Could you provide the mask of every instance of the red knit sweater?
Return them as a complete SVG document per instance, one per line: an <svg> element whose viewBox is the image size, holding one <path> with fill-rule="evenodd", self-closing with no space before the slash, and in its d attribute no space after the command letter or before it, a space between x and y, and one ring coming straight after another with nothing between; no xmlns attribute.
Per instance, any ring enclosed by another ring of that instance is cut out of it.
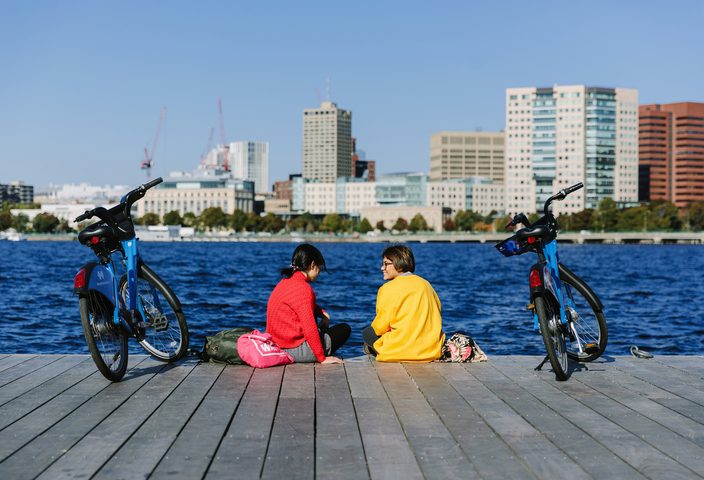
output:
<svg viewBox="0 0 704 480"><path fill-rule="evenodd" d="M290 278L283 278L277 285L270 295L267 306L267 314L266 331L271 334L274 342L281 348L294 348L307 341L313 353L320 363L326 358L320 338L317 325L315 312L320 308L315 304L316 296L305 275L297 270Z"/></svg>

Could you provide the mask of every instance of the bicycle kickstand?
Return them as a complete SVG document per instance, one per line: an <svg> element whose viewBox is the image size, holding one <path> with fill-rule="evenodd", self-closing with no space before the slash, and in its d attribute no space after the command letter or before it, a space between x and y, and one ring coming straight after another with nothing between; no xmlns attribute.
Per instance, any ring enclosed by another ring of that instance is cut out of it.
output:
<svg viewBox="0 0 704 480"><path fill-rule="evenodd" d="M549 360L549 356L547 354L545 357L538 366L534 368L534 371L540 371L545 363Z"/></svg>

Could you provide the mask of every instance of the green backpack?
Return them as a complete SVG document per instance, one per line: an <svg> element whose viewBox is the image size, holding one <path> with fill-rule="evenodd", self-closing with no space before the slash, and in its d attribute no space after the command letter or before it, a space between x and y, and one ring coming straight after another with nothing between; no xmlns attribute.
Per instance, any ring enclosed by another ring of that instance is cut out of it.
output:
<svg viewBox="0 0 704 480"><path fill-rule="evenodd" d="M238 354L237 347L237 342L240 336L244 334L251 333L252 329L248 327L235 327L235 328L219 332L212 336L207 336L203 350L199 356L202 360L217 363L234 364L236 365L245 364Z"/></svg>

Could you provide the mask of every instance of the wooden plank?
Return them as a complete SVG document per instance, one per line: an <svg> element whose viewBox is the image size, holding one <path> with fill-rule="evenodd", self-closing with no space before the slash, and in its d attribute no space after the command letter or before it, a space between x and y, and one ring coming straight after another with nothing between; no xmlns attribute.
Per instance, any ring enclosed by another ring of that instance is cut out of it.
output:
<svg viewBox="0 0 704 480"><path fill-rule="evenodd" d="M572 378L565 382L555 382L553 373L545 372L535 372L519 368L518 370L503 369L504 373L510 378L591 436L644 475L651 478L691 478L695 473L644 440L619 424L630 421L619 417L624 415L635 416L637 412L627 412L615 402ZM610 412L619 412L618 419ZM587 370L578 375L589 375Z"/></svg>
<svg viewBox="0 0 704 480"><path fill-rule="evenodd" d="M465 369L461 364L449 364L439 371L450 383L464 399L503 440L538 478L591 478L585 471L514 410L479 381L472 373L484 369L492 369L488 364L471 364Z"/></svg>
<svg viewBox="0 0 704 480"><path fill-rule="evenodd" d="M286 366L281 389L262 474L262 478L282 478L294 472L300 478L313 478L315 474L315 397L314 364L293 364Z"/></svg>
<svg viewBox="0 0 704 480"><path fill-rule="evenodd" d="M370 474L367 468L364 449L361 438L355 410L343 364L338 365L316 365L315 370L315 461L317 478L369 478Z"/></svg>
<svg viewBox="0 0 704 480"><path fill-rule="evenodd" d="M32 357L7 369L0 373L0 387L8 384L43 367L59 360L64 356L62 355L41 355Z"/></svg>
<svg viewBox="0 0 704 480"><path fill-rule="evenodd" d="M223 369L223 365L203 363L197 365L183 381L158 407L154 412L96 474L93 479L124 479L147 478L177 437L179 433L211 388Z"/></svg>
<svg viewBox="0 0 704 480"><path fill-rule="evenodd" d="M486 368L474 369L476 378L530 423L566 454L585 471L594 478L645 478L632 467L614 455L596 439L589 436L550 406L545 404L515 382L508 375L522 375L521 369L501 358L492 357L492 369ZM557 395L553 398L553 402L572 402L566 395L563 400Z"/></svg>
<svg viewBox="0 0 704 480"><path fill-rule="evenodd" d="M4 371L16 365L26 361L37 356L33 354L12 354L0 359L0 372Z"/></svg>
<svg viewBox="0 0 704 480"><path fill-rule="evenodd" d="M85 356L71 355L61 358L1 387L0 388L0 406L53 379L77 365L88 360Z"/></svg>
<svg viewBox="0 0 704 480"><path fill-rule="evenodd" d="M50 480L68 479L80 476L91 476L95 474L153 414L169 397L197 365L197 361L189 359L180 363L169 365L157 375L152 377L115 410L106 417L77 442L69 448L67 452L48 467L38 478Z"/></svg>
<svg viewBox="0 0 704 480"><path fill-rule="evenodd" d="M532 474L511 450L506 443L501 440L486 423L443 377L438 374L437 370L451 368L447 365L437 364L413 365L408 363L405 367L431 406L435 410L481 476L483 478L533 478Z"/></svg>
<svg viewBox="0 0 704 480"><path fill-rule="evenodd" d="M478 474L452 435L429 405L404 368L402 364L391 364L377 363L376 369L403 429L405 435L425 476L429 478L477 478Z"/></svg>
<svg viewBox="0 0 704 480"><path fill-rule="evenodd" d="M234 471L242 478L256 478L260 476L266 453L285 367L276 367L255 370L233 419L219 446L206 474L206 478L213 478L218 479L231 477Z"/></svg>
<svg viewBox="0 0 704 480"><path fill-rule="evenodd" d="M164 368L164 364L155 360L145 360L135 368L120 383L111 383L96 374L75 386L70 393L63 394L57 399L69 404L68 408L55 413L46 409L54 407L54 402L50 402L0 433L9 442L14 441L12 433L22 435L23 431L16 428L25 426L32 432L31 441L22 443L23 446L0 464L0 478L11 478L15 479L34 478L47 468L122 404L147 381ZM0 453L5 447L5 441L0 441ZM40 410L45 415L39 416L33 415ZM31 421L37 421L39 426L32 425Z"/></svg>
<svg viewBox="0 0 704 480"><path fill-rule="evenodd" d="M422 473L405 435L391 403L380 381L373 363L369 362L364 363L344 364L357 416L360 432L365 450L366 458L371 478L378 479L418 479L423 478Z"/></svg>
<svg viewBox="0 0 704 480"><path fill-rule="evenodd" d="M42 384L4 404L0 408L0 431L4 428L48 402L69 389L79 382L91 375L96 373L97 370L91 358L83 356L83 361L74 367L67 370ZM8 385L13 386L14 382Z"/></svg>
<svg viewBox="0 0 704 480"><path fill-rule="evenodd" d="M614 365L614 367L654 385L700 405L704 407L704 380L698 377L660 363L642 359L637 359L630 357L621 357Z"/></svg>
<svg viewBox="0 0 704 480"><path fill-rule="evenodd" d="M155 479L162 479L178 477L186 479L203 478L207 470L240 402L249 381L252 375L253 369L247 366L228 366L223 371L175 441L160 461L150 478Z"/></svg>
<svg viewBox="0 0 704 480"><path fill-rule="evenodd" d="M682 370L690 374L696 375L700 378L704 378L704 356L693 356L689 355L685 356L660 355L654 357L654 361Z"/></svg>

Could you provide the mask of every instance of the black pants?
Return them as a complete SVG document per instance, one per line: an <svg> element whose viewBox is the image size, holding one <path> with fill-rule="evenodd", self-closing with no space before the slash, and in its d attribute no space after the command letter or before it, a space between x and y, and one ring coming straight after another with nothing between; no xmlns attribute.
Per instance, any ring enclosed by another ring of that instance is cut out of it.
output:
<svg viewBox="0 0 704 480"><path fill-rule="evenodd" d="M351 329L349 325L345 323L341 323L332 326L322 333L329 335L331 341L331 345L330 354L334 353L334 352L346 342L349 337L351 333Z"/></svg>
<svg viewBox="0 0 704 480"><path fill-rule="evenodd" d="M362 332L363 340L365 344L369 350L372 355L376 356L378 354L373 347L374 342L380 338L371 326L367 326Z"/></svg>

